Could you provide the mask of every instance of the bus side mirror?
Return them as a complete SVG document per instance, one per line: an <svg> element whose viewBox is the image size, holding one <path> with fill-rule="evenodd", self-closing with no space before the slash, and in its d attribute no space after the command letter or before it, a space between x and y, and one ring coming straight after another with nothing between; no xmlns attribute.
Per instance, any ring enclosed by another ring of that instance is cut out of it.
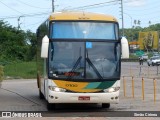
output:
<svg viewBox="0 0 160 120"><path fill-rule="evenodd" d="M121 40L121 47L122 57L120 58L129 58L129 47L127 39L124 37L122 37Z"/></svg>
<svg viewBox="0 0 160 120"><path fill-rule="evenodd" d="M41 58L48 58L48 51L49 43L49 39L47 35L45 35L42 40L41 53Z"/></svg>

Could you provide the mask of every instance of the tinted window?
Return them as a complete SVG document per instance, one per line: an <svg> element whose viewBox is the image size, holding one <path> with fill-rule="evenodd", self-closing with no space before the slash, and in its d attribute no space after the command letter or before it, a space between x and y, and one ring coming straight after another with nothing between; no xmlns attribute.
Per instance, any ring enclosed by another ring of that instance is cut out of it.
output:
<svg viewBox="0 0 160 120"><path fill-rule="evenodd" d="M53 22L52 25L52 30L51 37L54 38L64 38L81 39L106 39L113 40L118 39L118 28L117 24L113 23L91 22Z"/></svg>

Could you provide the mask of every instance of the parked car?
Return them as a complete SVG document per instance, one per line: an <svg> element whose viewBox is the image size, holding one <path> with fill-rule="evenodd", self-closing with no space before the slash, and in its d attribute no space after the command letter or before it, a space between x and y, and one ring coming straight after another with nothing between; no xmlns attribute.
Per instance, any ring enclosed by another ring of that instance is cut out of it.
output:
<svg viewBox="0 0 160 120"><path fill-rule="evenodd" d="M160 56L159 52L153 52L152 55L152 57L156 57Z"/></svg>
<svg viewBox="0 0 160 120"><path fill-rule="evenodd" d="M158 54L153 54L152 58L153 57L160 57L160 55Z"/></svg>
<svg viewBox="0 0 160 120"><path fill-rule="evenodd" d="M160 65L160 57L158 56L154 57L152 57L149 59L147 61L148 66L152 65L152 66L156 65Z"/></svg>
<svg viewBox="0 0 160 120"><path fill-rule="evenodd" d="M148 59L148 55L146 54L144 54L141 56L142 58L147 60Z"/></svg>

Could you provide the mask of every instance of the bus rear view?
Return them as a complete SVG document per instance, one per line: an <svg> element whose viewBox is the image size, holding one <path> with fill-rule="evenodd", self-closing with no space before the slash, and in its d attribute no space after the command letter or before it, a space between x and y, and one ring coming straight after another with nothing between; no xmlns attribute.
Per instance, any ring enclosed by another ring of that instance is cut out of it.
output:
<svg viewBox="0 0 160 120"><path fill-rule="evenodd" d="M126 39L121 40L119 36L119 28L118 23L114 17L106 15L100 14L80 12L65 12L61 13L55 13L51 15L49 19L48 30L47 36L43 38L41 50L41 56L44 60L43 65L43 71L38 70L38 80L40 95L44 97L48 102L48 109L54 108L57 103L101 103L103 108L109 108L111 103L118 103L119 99L120 82L121 60L121 48L122 50L122 56L128 57L128 45ZM39 34L41 34L41 30L39 27Z"/></svg>

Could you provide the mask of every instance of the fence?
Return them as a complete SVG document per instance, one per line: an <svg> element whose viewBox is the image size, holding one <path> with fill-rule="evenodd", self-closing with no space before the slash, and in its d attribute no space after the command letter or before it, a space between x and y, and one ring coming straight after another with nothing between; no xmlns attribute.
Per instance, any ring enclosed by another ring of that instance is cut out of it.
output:
<svg viewBox="0 0 160 120"><path fill-rule="evenodd" d="M151 78L155 77L159 77L160 73L160 66L152 66L142 65L138 65L138 63L136 64L137 63L132 63L129 65L123 64L122 67L122 75L125 76L131 76L142 77L140 76Z"/></svg>
<svg viewBox="0 0 160 120"><path fill-rule="evenodd" d="M140 99L143 101L153 101L154 103L154 104L158 101L160 101L160 80L159 82L160 76L160 66L148 66L145 62L144 65L139 65L139 63L135 62L122 62L122 67L121 72L122 70L121 76L122 76L121 80L123 96L126 98Z"/></svg>
<svg viewBox="0 0 160 120"><path fill-rule="evenodd" d="M123 87L122 85L123 89L123 96L125 97L134 98L132 99L136 98L134 97L142 99L144 101L145 99L150 100L154 102L154 104L156 103L157 99L157 96L159 96L158 98L159 100L160 98L159 94L156 93L160 91L160 89L156 86L159 86L160 84L160 83L157 79L153 78L153 79L141 77L142 78L134 77L124 76L122 77Z"/></svg>

